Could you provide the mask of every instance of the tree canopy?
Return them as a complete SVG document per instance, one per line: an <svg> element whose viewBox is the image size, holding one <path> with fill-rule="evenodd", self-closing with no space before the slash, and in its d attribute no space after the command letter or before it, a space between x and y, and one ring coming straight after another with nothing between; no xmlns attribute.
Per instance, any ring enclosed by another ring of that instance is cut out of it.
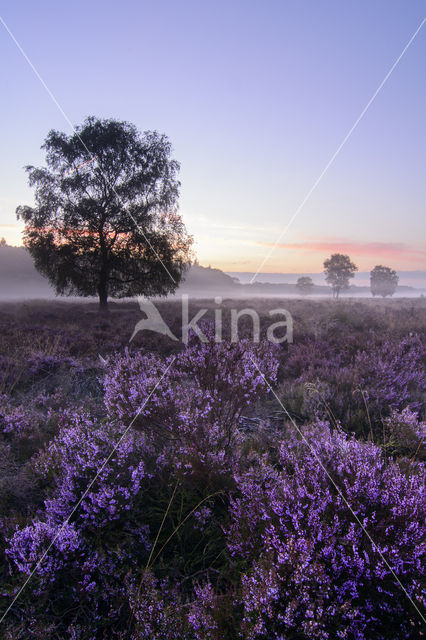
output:
<svg viewBox="0 0 426 640"><path fill-rule="evenodd" d="M338 298L341 291L349 288L349 280L354 277L355 273L358 269L356 265L351 261L348 255L340 254L333 254L332 256L324 261L324 271L327 283L331 285L334 297Z"/></svg>
<svg viewBox="0 0 426 640"><path fill-rule="evenodd" d="M377 295L384 297L391 296L395 293L399 281L399 278L395 270L393 270L389 267L378 265L370 272L370 286L373 297Z"/></svg>
<svg viewBox="0 0 426 640"><path fill-rule="evenodd" d="M58 294L87 296L98 295L101 307L106 307L108 298L142 295L164 295L175 290L189 261L192 241L177 210L180 183L177 178L179 163L171 157L171 144L166 136L155 131L139 132L133 124L111 119L96 119L91 115L71 135L51 130L42 147L46 152L46 168L26 167L30 186L35 188L35 207L21 206L17 208L17 217L25 222L24 244L33 256L36 268L50 279Z"/></svg>

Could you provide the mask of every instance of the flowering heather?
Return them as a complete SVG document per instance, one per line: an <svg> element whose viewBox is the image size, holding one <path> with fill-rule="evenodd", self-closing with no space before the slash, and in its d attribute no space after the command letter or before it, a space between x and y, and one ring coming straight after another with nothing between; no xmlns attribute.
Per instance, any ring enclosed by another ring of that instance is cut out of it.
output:
<svg viewBox="0 0 426 640"><path fill-rule="evenodd" d="M233 557L246 565L241 581L244 613L242 625L247 638L295 637L318 638L416 638L421 628L421 621L379 553L383 555L412 598L422 607L425 603L426 499L423 474L406 478L395 463L386 464L379 448L370 443L361 443L320 423L305 432L308 445L293 433L280 444L277 461L272 465L266 455L254 456L251 468L237 478L239 493L231 500L232 523L228 530L228 544ZM377 544L372 545L349 509L348 504ZM334 484L342 490L343 498L336 490Z"/></svg>
<svg viewBox="0 0 426 640"><path fill-rule="evenodd" d="M426 422L419 419L418 414L407 407L400 412L394 410L388 418L384 420L385 442L386 449L394 455L403 456L408 456L418 460L426 461Z"/></svg>
<svg viewBox="0 0 426 640"><path fill-rule="evenodd" d="M275 357L273 345L266 344L254 345L248 341L215 344L212 335L209 343L199 343L193 338L184 351L165 363L154 355L132 354L127 353L109 361L108 366L109 371L105 377L105 401L108 414L125 424L133 423L135 428L145 433L152 445L158 447L167 443L167 450L176 452L175 459L180 468L191 468L194 462L204 462L208 460L213 464L227 469L235 458L238 436L238 421L243 411L269 390L253 361L262 366L264 375L273 383L276 379L278 363ZM163 378L163 373L168 366L167 375Z"/></svg>
<svg viewBox="0 0 426 640"><path fill-rule="evenodd" d="M43 574L49 582L55 582L59 573L67 566L69 558L73 556L81 543L78 533L72 525L66 524L62 526L58 536L58 527L44 522L36 521L34 523L18 531L13 537L7 552L13 558L17 568L25 574L29 575L45 551L50 548L42 569Z"/></svg>
<svg viewBox="0 0 426 640"><path fill-rule="evenodd" d="M294 345L283 363L283 379L291 383L284 385L284 400L294 411L308 419L323 418L334 421L340 421L346 430L383 441L382 419L390 415L391 411L408 407L412 410L423 410L423 400L426 392L425 347L419 336L410 336L403 339L387 338L383 340L369 336L367 340L354 345L352 339L338 349L327 342L309 340L299 345Z"/></svg>
<svg viewBox="0 0 426 640"><path fill-rule="evenodd" d="M138 494L145 474L144 459L144 439L133 431L123 438L124 429L113 428L106 424L96 425L89 419L81 416L72 420L71 424L63 428L37 462L37 468L46 476L51 476L55 488L52 496L46 500L46 515L49 522L58 524L68 517L73 507L86 488L89 479L97 477L96 481L87 493L79 505L77 520L82 528L101 529L113 521L124 516L133 507L133 496ZM103 464L114 448L116 448L107 465Z"/></svg>
<svg viewBox="0 0 426 640"><path fill-rule="evenodd" d="M67 347L46 338L46 350L28 347L9 387L0 394L0 611L4 611L34 568L34 575L4 620L0 637L78 640L124 639L135 640L337 640L416 640L422 637L421 618L394 575L421 611L425 604L426 511L424 449L425 335L407 336L405 319L394 332L365 331L363 319L335 313L340 337L331 334L321 307L318 320L290 348L245 342L216 344L211 330L207 344L200 343L193 337L184 349L139 350L134 345L119 353L103 353L107 362L103 367L90 337L93 358L82 357L75 329ZM253 360L293 413L308 444L279 408ZM112 329L113 314L98 331L103 335ZM118 340L110 332L108 345ZM357 517L374 542L365 534Z"/></svg>

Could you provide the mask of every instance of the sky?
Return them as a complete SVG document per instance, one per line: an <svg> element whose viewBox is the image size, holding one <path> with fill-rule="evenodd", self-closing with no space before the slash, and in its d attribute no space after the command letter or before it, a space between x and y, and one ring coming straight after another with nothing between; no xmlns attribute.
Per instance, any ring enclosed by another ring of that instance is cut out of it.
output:
<svg viewBox="0 0 426 640"><path fill-rule="evenodd" d="M166 134L173 144L174 156L181 164L180 213L194 239L194 249L200 263L228 271L301 273L321 271L324 259L334 252L348 253L362 271L381 263L399 270L426 270L426 81L426 22L311 194L314 185L426 15L426 1L386 0L296 0L134 1L14 2L0 3L1 16L72 124L79 125L87 115L131 121L141 130L156 130ZM0 24L1 147L0 162L0 234L11 244L21 244L22 225L16 221L15 207L34 202L23 166L45 164L40 146L51 128L71 133L69 124L4 27Z"/></svg>

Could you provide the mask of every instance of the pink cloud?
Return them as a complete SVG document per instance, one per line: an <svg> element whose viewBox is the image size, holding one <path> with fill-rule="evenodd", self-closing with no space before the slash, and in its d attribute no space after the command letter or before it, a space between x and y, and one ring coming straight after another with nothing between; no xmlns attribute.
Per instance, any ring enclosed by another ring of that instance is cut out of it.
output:
<svg viewBox="0 0 426 640"><path fill-rule="evenodd" d="M279 243L275 248L282 249L301 251L306 254L311 253L343 253L363 257L382 258L398 260L407 260L418 263L426 264L426 248L422 247L416 247L403 243L377 242L356 242L344 240L317 240L297 243ZM257 242L256 244L268 247L273 247L275 243L269 242Z"/></svg>

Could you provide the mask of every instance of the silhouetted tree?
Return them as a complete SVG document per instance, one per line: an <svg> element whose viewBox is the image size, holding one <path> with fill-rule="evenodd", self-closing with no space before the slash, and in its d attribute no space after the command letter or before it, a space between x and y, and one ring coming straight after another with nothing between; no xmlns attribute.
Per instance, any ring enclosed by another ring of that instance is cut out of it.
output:
<svg viewBox="0 0 426 640"><path fill-rule="evenodd" d="M349 288L349 280L354 277L355 272L358 270L357 266L350 260L349 256L341 254L333 254L331 257L324 261L323 265L327 283L332 286L333 293L333 297L338 298L341 291Z"/></svg>
<svg viewBox="0 0 426 640"><path fill-rule="evenodd" d="M7 243L5 238L3 236L0 240L0 244L1 248L3 246L7 246Z"/></svg>
<svg viewBox="0 0 426 640"><path fill-rule="evenodd" d="M313 292L312 291L314 286L314 284L311 278L307 276L303 276L299 277L296 283L296 287L299 292L304 295L308 295Z"/></svg>
<svg viewBox="0 0 426 640"><path fill-rule="evenodd" d="M391 296L395 293L399 281L399 278L395 270L385 266L379 265L374 267L370 274L370 286L373 297L377 295L384 297Z"/></svg>
<svg viewBox="0 0 426 640"><path fill-rule="evenodd" d="M25 222L24 243L34 258L36 268L50 279L58 294L87 296L98 295L101 308L106 308L108 298L142 295L164 295L175 290L188 263L192 240L177 212L178 193L180 184L176 178L180 164L171 158L171 144L165 135L148 131L141 134L133 124L110 119L100 120L91 116L71 135L51 130L42 147L46 152L47 168L26 167L30 186L35 187L35 207L23 206L17 207L17 217Z"/></svg>

